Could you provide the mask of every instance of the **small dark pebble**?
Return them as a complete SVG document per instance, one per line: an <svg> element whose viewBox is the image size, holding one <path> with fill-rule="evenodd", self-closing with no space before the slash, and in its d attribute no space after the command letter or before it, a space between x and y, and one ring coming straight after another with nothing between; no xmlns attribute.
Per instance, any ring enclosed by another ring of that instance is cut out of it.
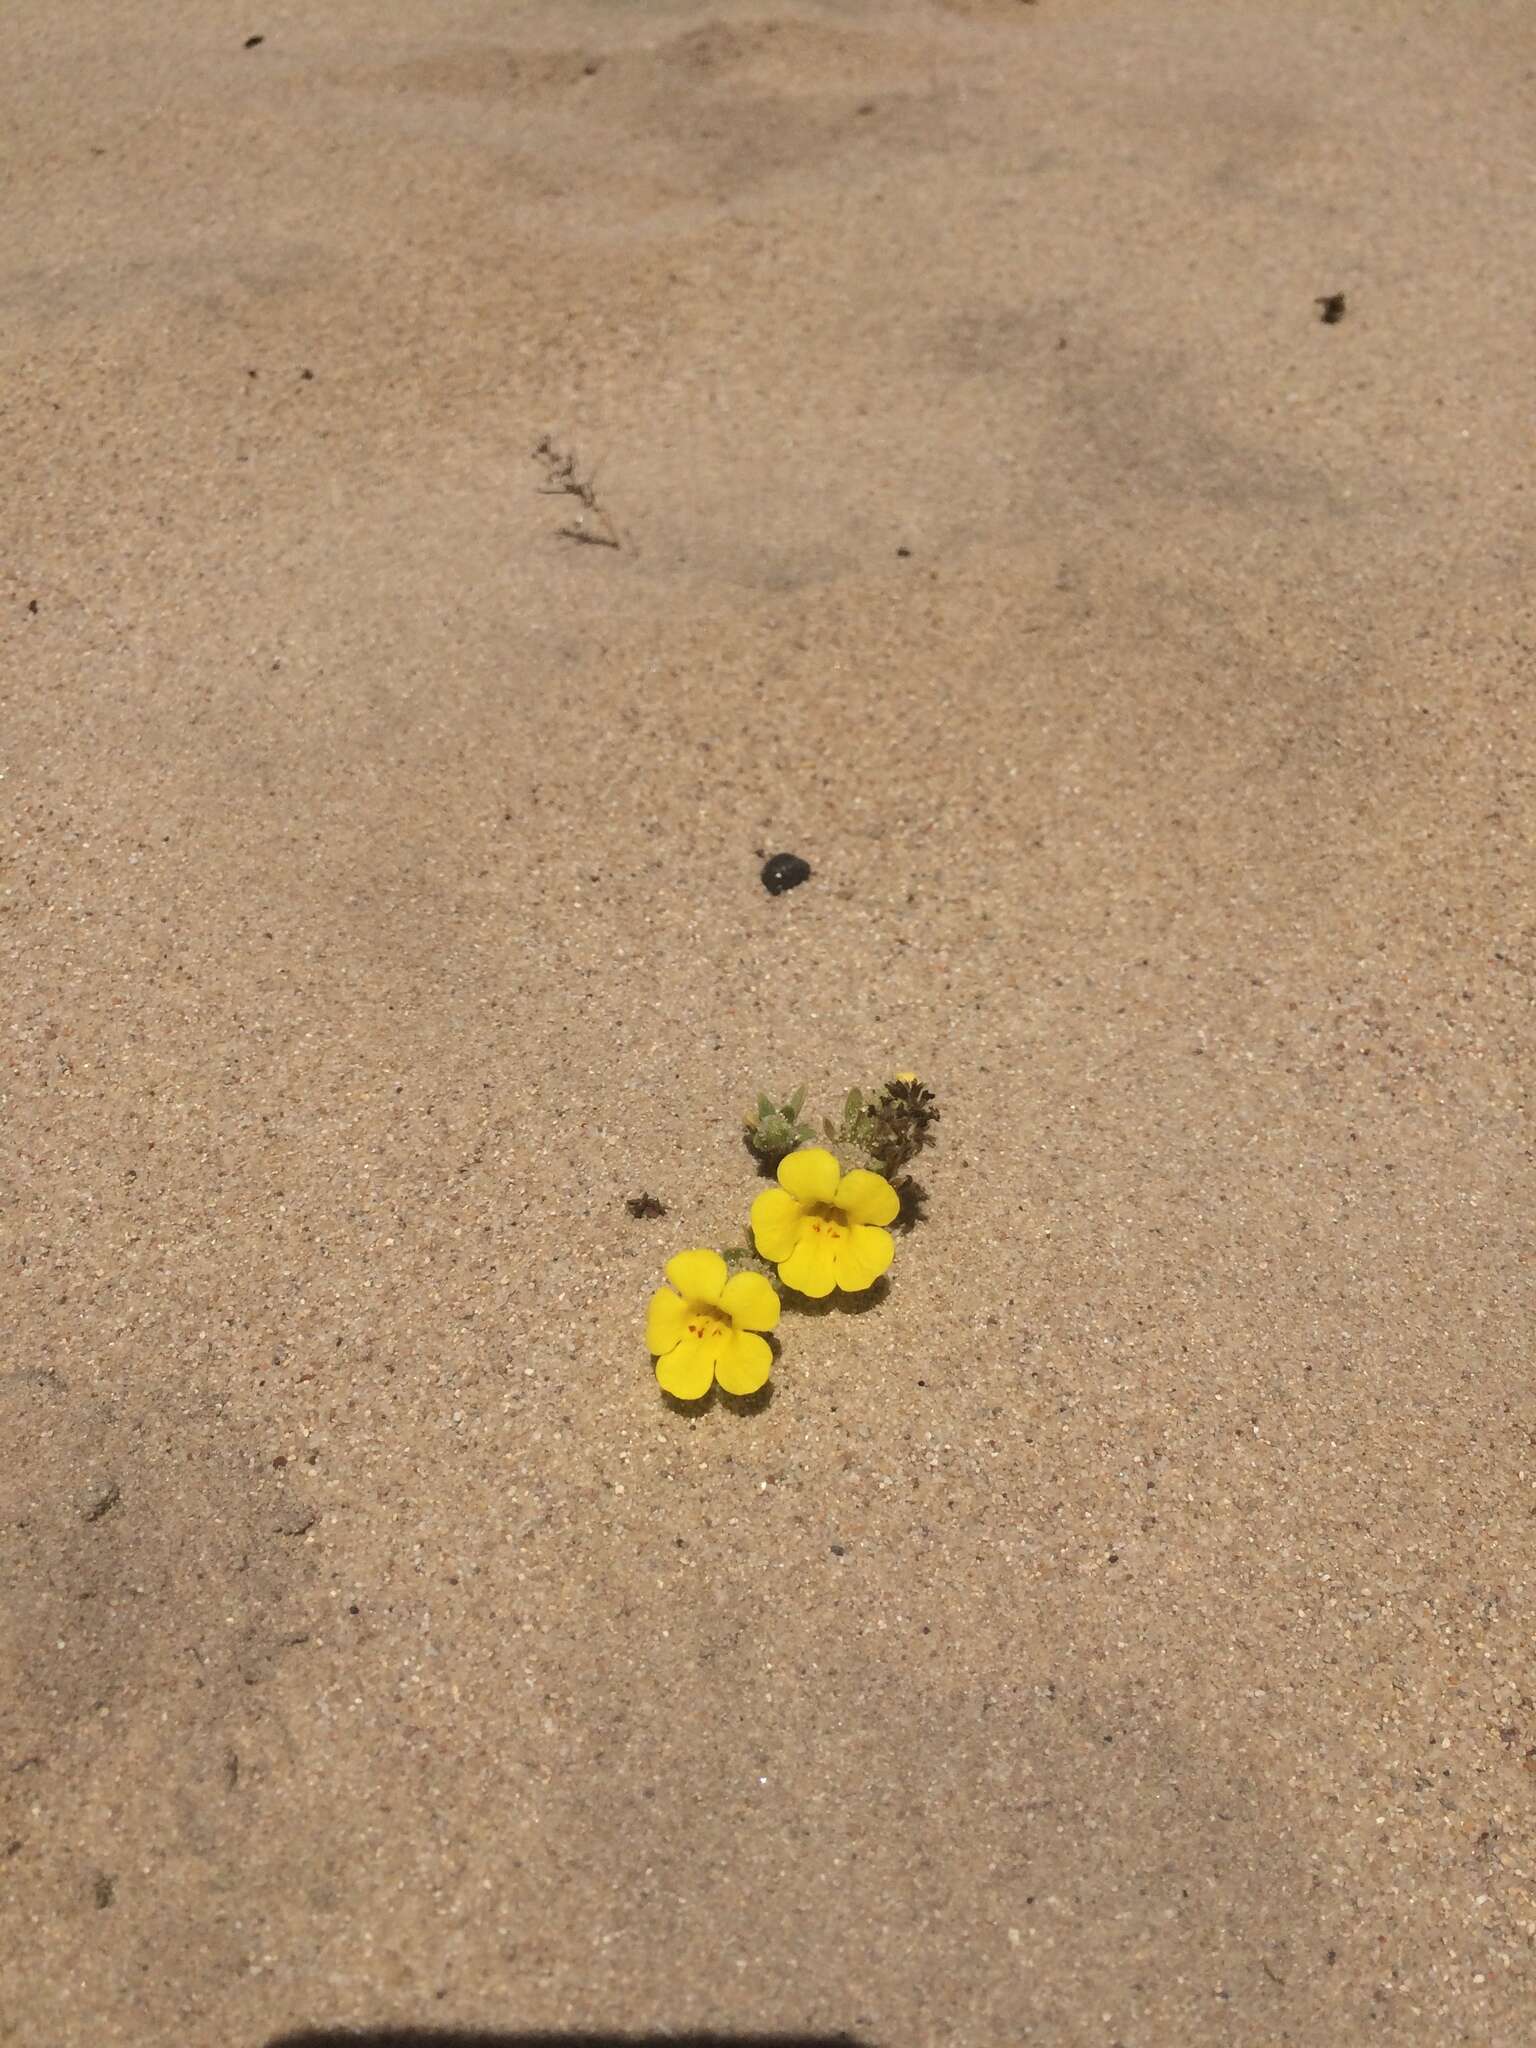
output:
<svg viewBox="0 0 1536 2048"><path fill-rule="evenodd" d="M665 1206L661 1201L648 1193L643 1193L626 1200L625 1206L631 1216L638 1220L664 1217L667 1213Z"/></svg>
<svg viewBox="0 0 1536 2048"><path fill-rule="evenodd" d="M907 546L898 546L895 552L898 558L906 559L911 557L912 550Z"/></svg>
<svg viewBox="0 0 1536 2048"><path fill-rule="evenodd" d="M93 1896L95 1906L99 1909L105 1909L113 1904L115 1893L115 1879L104 1873L98 1873L93 1882Z"/></svg>
<svg viewBox="0 0 1536 2048"><path fill-rule="evenodd" d="M313 381L314 377L313 369L305 368L300 371L300 381Z"/></svg>
<svg viewBox="0 0 1536 2048"><path fill-rule="evenodd" d="M1347 305L1345 293L1339 292L1318 297L1314 302L1320 309L1320 319L1323 324L1338 324L1345 316Z"/></svg>
<svg viewBox="0 0 1536 2048"><path fill-rule="evenodd" d="M3 1854L8 1858L12 1857L19 1853L24 1845L23 1838L10 1838L6 1843Z"/></svg>
<svg viewBox="0 0 1536 2048"><path fill-rule="evenodd" d="M793 853L781 852L768 859L761 870L761 881L770 895L778 895L799 886L810 878L812 871L808 862Z"/></svg>
<svg viewBox="0 0 1536 2048"><path fill-rule="evenodd" d="M37 615L39 611L39 603L37 599L33 598L28 601L28 612L32 615Z"/></svg>
<svg viewBox="0 0 1536 2048"><path fill-rule="evenodd" d="M348 1611L350 1615L357 1616L360 1612L360 1606L356 1603L350 1603Z"/></svg>
<svg viewBox="0 0 1536 2048"><path fill-rule="evenodd" d="M258 47L265 41L265 36L261 34L254 34L247 37L244 41L243 47L248 50Z"/></svg>
<svg viewBox="0 0 1536 2048"><path fill-rule="evenodd" d="M830 1544L830 1549L833 1555L841 1557L846 1554L846 1546L840 1543L834 1543Z"/></svg>

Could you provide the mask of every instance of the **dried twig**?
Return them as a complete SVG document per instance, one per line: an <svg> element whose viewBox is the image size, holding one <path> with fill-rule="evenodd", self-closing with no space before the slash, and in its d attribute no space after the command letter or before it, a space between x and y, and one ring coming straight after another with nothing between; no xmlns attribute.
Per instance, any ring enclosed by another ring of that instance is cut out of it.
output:
<svg viewBox="0 0 1536 2048"><path fill-rule="evenodd" d="M561 452L546 434L531 453L544 469L545 481L540 487L541 494L575 498L582 509L571 522L556 529L558 536L578 543L620 549L621 543L616 526L610 514L598 503L594 478L582 476L577 469L574 454ZM588 516L595 524L587 525Z"/></svg>

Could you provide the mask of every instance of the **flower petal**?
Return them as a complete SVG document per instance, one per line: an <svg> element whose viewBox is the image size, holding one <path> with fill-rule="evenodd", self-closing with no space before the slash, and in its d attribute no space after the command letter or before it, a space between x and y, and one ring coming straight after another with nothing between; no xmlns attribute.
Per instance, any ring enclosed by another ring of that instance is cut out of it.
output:
<svg viewBox="0 0 1536 2048"><path fill-rule="evenodd" d="M765 1259L772 1259L776 1265L780 1259L787 1259L800 1239L800 1226L805 1214L799 1203L782 1188L765 1188L752 1205L752 1239Z"/></svg>
<svg viewBox="0 0 1536 2048"><path fill-rule="evenodd" d="M814 1298L821 1298L831 1293L836 1283L835 1277L832 1242L827 1235L805 1230L789 1259L780 1263L778 1268L781 1280L798 1291Z"/></svg>
<svg viewBox="0 0 1536 2048"><path fill-rule="evenodd" d="M860 1224L854 1226L847 1237L837 1246L834 1264L837 1285L844 1291L855 1292L867 1289L888 1270L894 1255L894 1242L889 1232L882 1228Z"/></svg>
<svg viewBox="0 0 1536 2048"><path fill-rule="evenodd" d="M664 1269L666 1276L687 1300L714 1304L718 1302L728 1277L724 1259L716 1251L698 1249L682 1252L668 1261Z"/></svg>
<svg viewBox="0 0 1536 2048"><path fill-rule="evenodd" d="M688 1401L700 1399L708 1392L714 1377L714 1361L707 1343L693 1337L686 1337L656 1362L656 1376L663 1390L677 1399Z"/></svg>
<svg viewBox="0 0 1536 2048"><path fill-rule="evenodd" d="M836 1193L840 1174L838 1163L831 1152L822 1147L810 1147L791 1153L780 1162L777 1173L780 1186L803 1203L830 1202Z"/></svg>
<svg viewBox="0 0 1536 2048"><path fill-rule="evenodd" d="M845 1212L853 1224L884 1225L893 1222L900 1211L900 1199L891 1183L881 1175L861 1168L842 1176L835 1195L835 1204Z"/></svg>
<svg viewBox="0 0 1536 2048"><path fill-rule="evenodd" d="M750 1270L738 1273L729 1280L721 1296L720 1305L730 1317L738 1330L759 1332L773 1329L779 1318L781 1302L777 1291L764 1275Z"/></svg>
<svg viewBox="0 0 1536 2048"><path fill-rule="evenodd" d="M645 1331L647 1347L653 1354L660 1355L670 1351L681 1339L687 1319L687 1304L669 1288L660 1288L652 1295L648 1308Z"/></svg>
<svg viewBox="0 0 1536 2048"><path fill-rule="evenodd" d="M746 1331L738 1331L722 1351L715 1368L721 1386L728 1394L749 1395L758 1391L768 1378L772 1362L771 1348L762 1336ZM738 1278L760 1277L741 1274Z"/></svg>

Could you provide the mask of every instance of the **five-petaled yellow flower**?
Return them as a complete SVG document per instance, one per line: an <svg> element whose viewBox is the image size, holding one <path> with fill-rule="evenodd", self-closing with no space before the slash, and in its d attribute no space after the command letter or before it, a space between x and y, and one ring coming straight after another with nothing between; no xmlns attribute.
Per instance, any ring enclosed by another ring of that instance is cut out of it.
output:
<svg viewBox="0 0 1536 2048"><path fill-rule="evenodd" d="M650 1299L646 1328L647 1347L656 1357L656 1375L663 1390L681 1400L700 1400L717 1378L724 1391L738 1396L756 1393L768 1378L773 1355L763 1334L777 1324L781 1305L777 1291L763 1274L746 1270L730 1277L724 1260L716 1251L699 1249L676 1254L663 1269L673 1288L659 1288Z"/></svg>
<svg viewBox="0 0 1536 2048"><path fill-rule="evenodd" d="M811 1297L825 1297L836 1287L849 1292L866 1290L887 1270L895 1247L886 1225L897 1217L901 1203L894 1187L879 1174L863 1169L842 1173L832 1152L814 1146L788 1154L778 1166L779 1187L763 1191L752 1204L751 1221L758 1252L777 1266L781 1282Z"/></svg>

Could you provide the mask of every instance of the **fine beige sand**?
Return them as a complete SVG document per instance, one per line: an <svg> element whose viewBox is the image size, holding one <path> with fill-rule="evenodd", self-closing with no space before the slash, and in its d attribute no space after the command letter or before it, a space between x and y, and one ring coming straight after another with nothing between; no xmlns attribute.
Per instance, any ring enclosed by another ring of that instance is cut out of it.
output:
<svg viewBox="0 0 1536 2048"><path fill-rule="evenodd" d="M1505 2046L1536 2037L1536 1393L1533 1389L1533 410L1536 406L1536 18L1522 0L1020 0L334 1L13 0L5 26L0 737L5 1045L0 1403L0 2043L264 2048L292 2032L366 2026L846 2035L871 2048ZM787 1313L771 1400L669 1407L640 1342L644 1302L672 1251L734 1239L757 1185L738 1125L759 1086L841 1089L913 1067L942 1100L928 1211L870 1312ZM561 536L580 503L539 493L543 435L595 480L617 549ZM761 856L790 849L815 875L770 898Z"/></svg>

